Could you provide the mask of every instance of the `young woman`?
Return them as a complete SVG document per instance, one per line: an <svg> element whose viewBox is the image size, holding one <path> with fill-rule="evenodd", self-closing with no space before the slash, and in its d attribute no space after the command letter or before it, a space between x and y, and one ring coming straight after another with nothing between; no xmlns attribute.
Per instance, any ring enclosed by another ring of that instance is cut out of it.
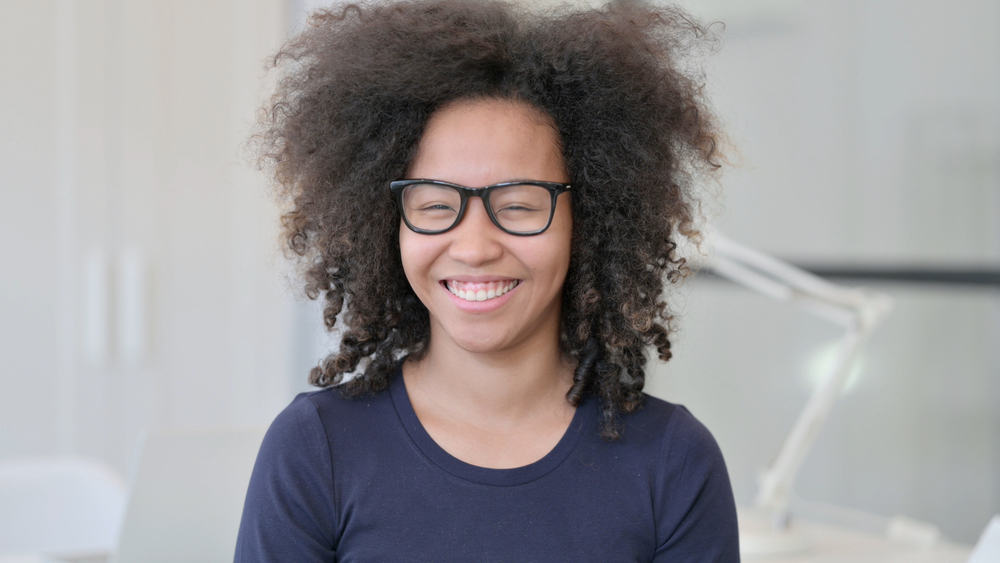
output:
<svg viewBox="0 0 1000 563"><path fill-rule="evenodd" d="M260 141L290 207L283 220L290 248L304 259L307 295L325 295L325 326L341 330L341 346L310 373L310 382L326 389L301 395L278 416L264 439L247 495L235 556L242 561L738 561L735 505L723 460L713 437L685 408L643 395L645 352L651 346L662 360L670 359L669 324L662 286L685 275L684 260L675 254L677 236L694 236L692 182L716 166L715 133L696 78L684 73L682 59L705 32L678 10L622 1L594 10L533 13L498 2L442 0L355 6L321 13L275 59L286 72L268 111Z"/></svg>

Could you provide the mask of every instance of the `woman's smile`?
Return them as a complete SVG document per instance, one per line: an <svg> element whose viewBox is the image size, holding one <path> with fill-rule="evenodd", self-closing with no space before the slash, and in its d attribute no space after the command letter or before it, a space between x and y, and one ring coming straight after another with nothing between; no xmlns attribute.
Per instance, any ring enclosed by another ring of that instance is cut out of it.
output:
<svg viewBox="0 0 1000 563"><path fill-rule="evenodd" d="M450 279L443 282L447 290L464 301L475 302L480 302L495 299L504 295L513 290L521 281L516 279L481 282L470 282Z"/></svg>
<svg viewBox="0 0 1000 563"><path fill-rule="evenodd" d="M467 313L481 314L494 312L507 305L514 296L521 280L515 280L480 283L457 282L453 280L446 280L441 285L457 309Z"/></svg>

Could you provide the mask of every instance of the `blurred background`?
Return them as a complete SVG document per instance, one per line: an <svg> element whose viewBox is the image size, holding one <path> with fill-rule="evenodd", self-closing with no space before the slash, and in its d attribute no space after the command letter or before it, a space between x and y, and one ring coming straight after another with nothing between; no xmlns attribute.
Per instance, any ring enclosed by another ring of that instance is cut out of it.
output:
<svg viewBox="0 0 1000 563"><path fill-rule="evenodd" d="M97 460L128 489L139 471L143 443L151 433L265 426L296 393L306 389L307 372L330 348L316 303L306 301L282 256L270 186L243 147L268 90L267 59L319 2L300 0L167 0L17 0L0 4L3 88L0 92L0 351L0 462L72 456ZM893 297L894 309L876 330L798 477L795 495L808 502L834 505L885 517L900 514L933 524L950 540L971 545L1000 506L1000 31L1000 4L992 0L916 1L690 0L682 4L704 22L724 22L718 53L707 59L708 93L732 142L732 163L705 207L713 226L735 240L844 284L867 286ZM649 392L686 405L714 432L726 456L739 505L752 503L760 473L774 457L796 416L818 383L841 328L710 275L697 276L672 293L679 328L673 362L650 365Z"/></svg>

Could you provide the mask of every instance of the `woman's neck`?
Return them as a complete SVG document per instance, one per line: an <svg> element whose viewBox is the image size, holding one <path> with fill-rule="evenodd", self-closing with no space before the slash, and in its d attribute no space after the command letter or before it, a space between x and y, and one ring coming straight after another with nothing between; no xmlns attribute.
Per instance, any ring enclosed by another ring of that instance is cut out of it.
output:
<svg viewBox="0 0 1000 563"><path fill-rule="evenodd" d="M428 351L421 360L405 362L402 374L410 401L421 424L436 443L454 457L476 466L502 469L524 466L540 459L554 448L571 423L575 410L564 397L572 384L573 365L560 354L557 338L549 342L532 339L528 345L518 349L487 354L470 352L445 345L439 339L435 345L433 338Z"/></svg>
<svg viewBox="0 0 1000 563"><path fill-rule="evenodd" d="M515 349L482 353L463 350L447 338L434 339L433 334L427 352L419 361L408 361L403 368L404 379L412 400L440 415L476 421L488 426L509 427L523 423L537 416L550 417L557 412L561 418L573 410L564 397L572 384L573 365L559 350L558 334L549 339L532 339L522 343Z"/></svg>

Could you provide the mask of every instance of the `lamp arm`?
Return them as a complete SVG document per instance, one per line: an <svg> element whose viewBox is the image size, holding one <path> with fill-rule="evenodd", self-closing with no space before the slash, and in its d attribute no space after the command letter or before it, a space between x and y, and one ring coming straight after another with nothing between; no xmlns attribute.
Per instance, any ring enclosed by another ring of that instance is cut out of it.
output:
<svg viewBox="0 0 1000 563"><path fill-rule="evenodd" d="M847 381L850 371L873 328L892 306L888 296L858 289L839 286L786 262L739 244L716 232L711 232L708 240L714 251L707 264L718 275L777 300L793 302L814 314L844 327L846 332L839 341L835 360L823 381L809 399L783 443L776 458L764 473L756 501L757 505L771 510L777 521L784 521L795 478Z"/></svg>
<svg viewBox="0 0 1000 563"><path fill-rule="evenodd" d="M787 511L795 479L809 451L812 447L845 385L861 349L868 336L868 331L859 323L849 329L839 342L833 365L821 384L810 397L784 441L777 456L762 477L755 505L769 509L775 515L783 516ZM776 520L783 522L785 518L781 517Z"/></svg>

